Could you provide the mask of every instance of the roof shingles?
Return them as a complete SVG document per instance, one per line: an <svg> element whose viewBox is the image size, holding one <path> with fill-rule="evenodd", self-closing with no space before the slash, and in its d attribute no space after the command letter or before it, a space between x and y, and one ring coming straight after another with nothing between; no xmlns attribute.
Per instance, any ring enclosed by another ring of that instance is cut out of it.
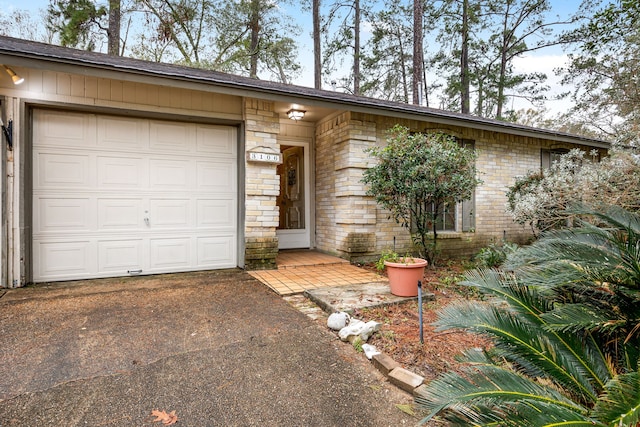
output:
<svg viewBox="0 0 640 427"><path fill-rule="evenodd" d="M503 132L551 139L602 147L608 146L608 142L550 130L537 128L464 114L415 105L407 104L331 91L256 79L197 68L109 55L8 37L0 36L0 57L11 57L106 70L194 82L212 86L241 89L258 94L273 94L291 97L293 102L315 101L325 103L336 108L370 110L372 113L402 115L440 122L453 121L464 127L478 127Z"/></svg>

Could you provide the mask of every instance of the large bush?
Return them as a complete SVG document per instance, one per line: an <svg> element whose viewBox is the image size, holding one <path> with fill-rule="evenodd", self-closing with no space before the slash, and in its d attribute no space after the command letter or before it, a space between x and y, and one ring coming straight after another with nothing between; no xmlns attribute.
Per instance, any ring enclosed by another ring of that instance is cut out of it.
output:
<svg viewBox="0 0 640 427"><path fill-rule="evenodd" d="M397 125L389 131L386 147L370 149L371 154L379 163L364 172L363 182L369 185L367 194L373 196L378 204L389 211L393 220L411 230L413 241L421 255L434 266L437 253L437 230L436 223L445 205L458 203L470 198L474 189L480 182L476 177L475 152L460 145L452 136L441 133L411 133L408 128Z"/></svg>
<svg viewBox="0 0 640 427"><path fill-rule="evenodd" d="M630 211L636 212L640 211L640 157L636 149L629 147L613 147L608 157L597 162L597 153L593 152L588 155L583 151L575 149L564 155L547 170L533 171L523 177L519 177L507 192L508 202L507 210L518 223L531 226L534 236L542 231L561 228L573 225L574 214L567 209L578 204L587 204L597 209L607 206L618 206Z"/></svg>

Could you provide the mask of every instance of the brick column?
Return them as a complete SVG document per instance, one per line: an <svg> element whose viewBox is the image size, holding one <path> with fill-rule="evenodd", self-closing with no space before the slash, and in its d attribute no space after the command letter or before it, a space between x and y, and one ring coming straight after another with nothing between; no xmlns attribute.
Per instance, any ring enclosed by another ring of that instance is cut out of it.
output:
<svg viewBox="0 0 640 427"><path fill-rule="evenodd" d="M276 268L275 260L278 250L278 240L276 234L276 228L279 223L279 209L276 203L276 197L279 193L280 180L277 175L276 164L245 162L246 167L245 186L245 268L249 270L268 269ZM278 114L274 110L273 102L259 100L247 98L244 102L245 132L245 147L247 151L260 147L273 152L279 152L279 145L277 139L280 129Z"/></svg>
<svg viewBox="0 0 640 427"><path fill-rule="evenodd" d="M375 201L366 195L364 185L361 181L363 172L370 166L370 155L365 153L365 149L376 144L376 126L375 121L346 112L319 127L317 137L317 198L318 208L316 212L318 247L326 251L335 252L346 259L357 260L365 258L376 252L376 217L377 207ZM321 158L324 154L328 158Z"/></svg>

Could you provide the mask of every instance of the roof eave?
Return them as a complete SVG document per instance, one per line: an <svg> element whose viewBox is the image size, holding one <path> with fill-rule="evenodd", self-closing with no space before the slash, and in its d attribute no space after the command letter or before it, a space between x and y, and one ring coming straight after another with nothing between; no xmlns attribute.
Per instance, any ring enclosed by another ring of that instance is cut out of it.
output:
<svg viewBox="0 0 640 427"><path fill-rule="evenodd" d="M209 76L200 76L202 70L164 64L159 65L160 70L148 70L122 64L111 64L104 61L91 61L76 57L71 58L60 55L49 55L41 53L3 50L0 45L0 56L10 56L12 65L95 76L117 78L133 82L166 84L167 78L174 82L174 86L245 97L258 97L272 101L293 102L330 108L342 107L346 110L365 113L381 114L404 119L427 120L438 124L460 126L489 131L507 133L520 136L549 139L555 141L601 148L610 148L609 142L549 130L529 127L507 122L503 122L407 104L403 104L333 92L257 80L219 73L213 73ZM47 62L47 67L42 67L43 62Z"/></svg>

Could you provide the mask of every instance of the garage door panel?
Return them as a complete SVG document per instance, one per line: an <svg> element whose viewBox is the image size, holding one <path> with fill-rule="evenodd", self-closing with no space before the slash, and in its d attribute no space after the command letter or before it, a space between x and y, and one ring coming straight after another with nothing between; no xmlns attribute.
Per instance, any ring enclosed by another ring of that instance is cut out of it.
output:
<svg viewBox="0 0 640 427"><path fill-rule="evenodd" d="M235 238L232 234L227 236L203 237L197 237L197 250L198 264L203 266L214 267L234 267L234 255L236 251L235 246Z"/></svg>
<svg viewBox="0 0 640 427"><path fill-rule="evenodd" d="M90 166L91 160L89 155L70 154L62 155L45 152L43 153L37 153L34 160L34 184L39 188L45 188L90 187L91 183Z"/></svg>
<svg viewBox="0 0 640 427"><path fill-rule="evenodd" d="M156 227L187 228L192 226L190 219L190 205L191 203L189 199L151 199L149 203L150 207L150 223L151 227Z"/></svg>
<svg viewBox="0 0 640 427"><path fill-rule="evenodd" d="M186 268L190 266L190 238L187 237L183 238L155 238L150 240L150 269L165 270L173 268Z"/></svg>
<svg viewBox="0 0 640 427"><path fill-rule="evenodd" d="M235 158L237 154L237 147L236 129L228 126L197 125L196 130L197 151L201 153L215 153L217 157L224 157Z"/></svg>
<svg viewBox="0 0 640 427"><path fill-rule="evenodd" d="M88 231L92 229L92 216L93 218L92 201L90 198L60 198L38 197L35 200L34 211L38 213L34 218L34 232L38 233L57 232Z"/></svg>
<svg viewBox="0 0 640 427"><path fill-rule="evenodd" d="M151 159L150 164L150 188L157 190L188 190L192 187L191 172L192 171L191 162L187 161Z"/></svg>
<svg viewBox="0 0 640 427"><path fill-rule="evenodd" d="M155 121L150 121L150 148L154 150L169 151L173 153L188 153L195 150L192 143L194 138L195 128L193 124L175 122Z"/></svg>
<svg viewBox="0 0 640 427"><path fill-rule="evenodd" d="M85 148L95 146L96 139L95 116L78 113L50 111L48 110L34 110L33 131L34 144L40 145L53 146L78 147Z"/></svg>
<svg viewBox="0 0 640 427"><path fill-rule="evenodd" d="M148 187L148 173L147 162L143 159L139 157L120 157L98 156L97 161L97 172L98 188L113 189L119 188L124 189L142 189Z"/></svg>
<svg viewBox="0 0 640 427"><path fill-rule="evenodd" d="M224 192L228 192L232 189L236 188L236 168L234 163L230 162L210 162L198 161L196 167L197 171L196 176L197 183L196 184L198 190Z"/></svg>
<svg viewBox="0 0 640 427"><path fill-rule="evenodd" d="M237 266L238 224L237 135L233 127L90 114L40 111L34 111L32 220L33 238L33 280L46 281L190 271L206 268L227 268Z"/></svg>
<svg viewBox="0 0 640 427"><path fill-rule="evenodd" d="M232 230L236 230L236 217L235 208L236 202L234 198L229 198L225 199L199 199L196 203L197 208L196 221L197 228L216 228Z"/></svg>
<svg viewBox="0 0 640 427"><path fill-rule="evenodd" d="M114 272L122 274L132 271L143 270L143 261L144 241L141 239L130 239L132 240L102 241L98 241L98 270L101 272Z"/></svg>
<svg viewBox="0 0 640 427"><path fill-rule="evenodd" d="M36 280L43 278L54 279L58 277L71 278L75 276L85 276L89 275L93 272L91 262L95 252L94 247L90 240L76 241L57 241L53 240L45 243L37 243L34 248L34 254L38 268L35 272Z"/></svg>
<svg viewBox="0 0 640 427"><path fill-rule="evenodd" d="M128 151L129 150L141 151L147 149L149 145L149 133L148 129L149 123L148 121L135 118L130 118L111 116L97 116L97 146L111 150L115 149Z"/></svg>
<svg viewBox="0 0 640 427"><path fill-rule="evenodd" d="M97 200L98 212L98 217L97 226L98 230L133 230L142 229L144 224L145 212L142 199L105 198L100 198Z"/></svg>

